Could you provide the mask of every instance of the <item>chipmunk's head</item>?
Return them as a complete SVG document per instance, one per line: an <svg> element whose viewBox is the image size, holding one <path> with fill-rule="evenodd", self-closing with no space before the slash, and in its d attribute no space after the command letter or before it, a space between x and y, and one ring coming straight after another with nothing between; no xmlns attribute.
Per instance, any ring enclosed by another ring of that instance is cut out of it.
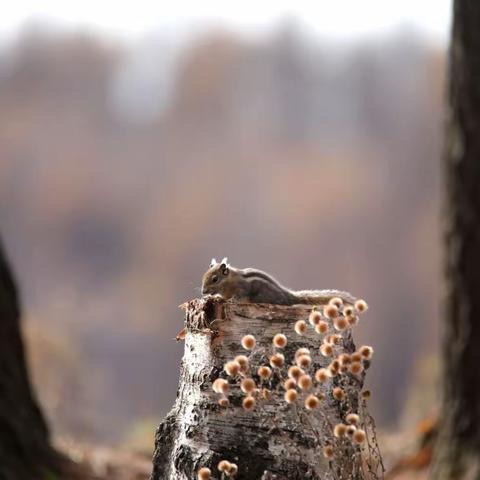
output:
<svg viewBox="0 0 480 480"><path fill-rule="evenodd" d="M228 293L229 289L229 281L231 273L230 265L229 265L226 257L219 263L213 258L209 268L204 275L202 281L202 295L211 294L219 294L229 299Z"/></svg>

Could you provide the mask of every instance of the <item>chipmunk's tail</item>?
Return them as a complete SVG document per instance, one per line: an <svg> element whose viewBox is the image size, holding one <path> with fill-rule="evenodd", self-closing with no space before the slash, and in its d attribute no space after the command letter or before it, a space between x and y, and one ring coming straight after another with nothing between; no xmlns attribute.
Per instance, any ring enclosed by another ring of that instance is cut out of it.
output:
<svg viewBox="0 0 480 480"><path fill-rule="evenodd" d="M354 304L357 299L347 292L343 291L335 290L304 290L302 291L295 291L294 294L298 299L298 303L302 304L315 305L327 304L331 299L337 297L342 299L344 303L350 304Z"/></svg>

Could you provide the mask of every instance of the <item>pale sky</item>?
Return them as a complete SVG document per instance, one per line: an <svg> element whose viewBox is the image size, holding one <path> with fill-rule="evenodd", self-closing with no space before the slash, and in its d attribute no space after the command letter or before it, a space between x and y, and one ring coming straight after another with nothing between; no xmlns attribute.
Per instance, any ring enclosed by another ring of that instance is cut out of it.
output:
<svg viewBox="0 0 480 480"><path fill-rule="evenodd" d="M45 20L60 27L75 28L85 28L106 34L134 40L154 31L162 29L173 33L198 29L210 25L221 25L242 31L261 32L271 27L281 20L291 16L318 34L347 39L363 34L373 34L382 33L400 24L412 25L424 31L434 39L442 41L448 36L450 18L451 0L315 0L311 1L259 0L134 0L12 0L3 3L0 18L0 34L16 33L25 22L31 20Z"/></svg>

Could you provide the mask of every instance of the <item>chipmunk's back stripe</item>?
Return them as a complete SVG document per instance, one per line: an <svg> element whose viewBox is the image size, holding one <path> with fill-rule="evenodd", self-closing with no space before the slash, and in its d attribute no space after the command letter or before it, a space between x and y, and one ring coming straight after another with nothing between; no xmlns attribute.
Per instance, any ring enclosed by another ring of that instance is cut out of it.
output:
<svg viewBox="0 0 480 480"><path fill-rule="evenodd" d="M262 279L279 287L282 288L279 282L275 279L269 275L262 271L257 270L253 269L244 269L243 272L243 277L249 280L252 280L256 278L258 279Z"/></svg>

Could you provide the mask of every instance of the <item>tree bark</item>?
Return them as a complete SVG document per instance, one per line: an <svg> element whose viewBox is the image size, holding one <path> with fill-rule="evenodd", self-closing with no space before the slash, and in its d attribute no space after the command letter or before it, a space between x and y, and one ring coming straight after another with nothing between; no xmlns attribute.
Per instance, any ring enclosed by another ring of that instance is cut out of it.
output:
<svg viewBox="0 0 480 480"><path fill-rule="evenodd" d="M444 389L443 408L440 420L440 434L436 450L432 478L440 480L480 479L480 270L480 3L476 0L454 0L453 30L450 56L449 115L445 148L446 186L446 228L445 232L447 297L446 301L443 350L444 366L443 381Z"/></svg>
<svg viewBox="0 0 480 480"><path fill-rule="evenodd" d="M58 464L59 458L50 445L47 426L36 401L29 381L19 323L20 317L20 311L17 289L10 269L7 263L3 249L0 244L0 480L27 480L48 478L49 472L55 471Z"/></svg>
<svg viewBox="0 0 480 480"><path fill-rule="evenodd" d="M297 320L307 320L311 307L235 303L209 299L190 301L186 308L186 327L185 352L181 367L179 387L174 407L157 429L151 480L193 480L201 467L210 467L214 479L220 477L216 464L223 459L238 465L237 480L276 479L280 480L321 479L373 479L382 478L379 451L376 443L373 421L366 410L365 401L359 397L363 383L363 376L339 375L330 380L326 386L315 386L317 395L326 394L319 409L313 412L305 409L303 404L305 393L294 406L284 402L282 384L287 366L273 370L274 374L266 383L273 397L267 401L259 400L253 411L245 411L241 405L245 396L234 381L230 379L229 407L220 407L218 403L219 395L212 390L212 382L219 377L227 378L223 368L225 363L238 355L249 354L239 343L244 335L253 334L258 344L250 355L251 375L259 388L266 387L255 373L259 365L268 365L268 359L273 352L272 337L280 332L288 337L288 345L282 349L287 365L291 364L298 348L309 348L312 353L312 370L327 366L332 361L318 354L319 336L312 328L303 336L295 335L293 327ZM332 430L335 424L345 421L346 414L353 411L360 413L362 425L368 433L368 446L360 447L348 439L338 440L333 437ZM336 347L337 353L353 352L355 348L350 334L345 332L341 346ZM321 453L326 443L335 446L335 457L329 461ZM333 386L340 386L346 393L346 399L340 402L332 397Z"/></svg>

